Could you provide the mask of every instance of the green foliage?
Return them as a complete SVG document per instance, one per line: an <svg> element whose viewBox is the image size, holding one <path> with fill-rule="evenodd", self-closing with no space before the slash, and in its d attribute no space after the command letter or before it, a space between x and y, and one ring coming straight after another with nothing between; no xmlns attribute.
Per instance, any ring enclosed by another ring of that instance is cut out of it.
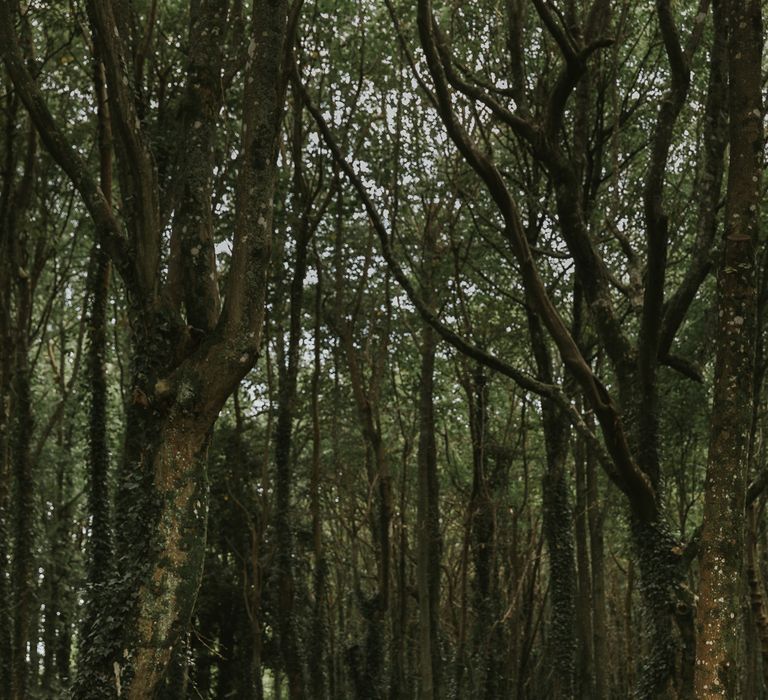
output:
<svg viewBox="0 0 768 700"><path fill-rule="evenodd" d="M715 343L714 279L704 274L667 354L686 361L687 374L660 364L653 377L659 458L658 518L649 523L628 515L626 491L587 396L547 334L548 378L537 356L528 313L538 316L502 211L450 136L439 111L412 4L317 1L301 9L295 46L298 74L383 220L395 258L421 296L435 288L431 309L444 326L487 354L558 390L585 425L568 427L556 446L546 428L547 399L488 369L484 408L478 413L477 363L445 342L437 347L434 403L438 469L441 549L438 652L447 697L556 697L558 652L570 653L574 689L597 698L595 662L602 665L610 697L653 697L667 683L679 645L663 607L698 575L682 553L696 538L702 512ZM290 542L292 619L304 673L323 698L366 697L368 680L402 698L426 697L419 664L418 499L422 318L386 264L375 229L292 82L282 123L264 337L258 362L226 403L193 473L201 513L210 484L202 583L193 576L179 589L195 608L180 628L160 697L276 698L289 681L281 634L285 597L281 542ZM63 697L84 667L73 696L107 698L116 693L113 665L125 664L118 642L140 596L161 513L152 461L165 404L157 383L177 379L180 332L197 352L200 332L161 307L141 311L119 276L112 280L106 329L108 509L114 509L114 556L103 580L95 583L87 561L93 538L86 443L90 394L83 358L93 227L85 207L44 148L32 148L32 196L13 227L5 193L0 224L0 397L7 408L0 420L0 603L11 586L32 596L29 648L23 651L30 698ZM628 388L597 320L600 302L609 305L637 360L649 270L646 194L660 104L670 83L670 66L655 16L646 6L624 2L603 19L597 38L611 39L590 55L552 140L575 165L584 236L610 281L605 299L595 303L585 292L583 264L564 232L555 168L501 116L457 87L450 88L455 116L481 153L491 159L512 199L545 291L590 373L615 403L639 456L640 382ZM531 5L512 28L508 11L525 3L486 2L435 5L434 14L457 77L542 129L563 61L561 48ZM176 143L185 108L190 9L206 3L157 3L151 37L145 24L155 3L134 3L127 33L146 38L149 47L140 68L141 122L152 145L160 188L164 235L157 279L167 280L181 156ZM660 193L669 233L661 292L668 303L700 255L716 260L720 245L701 231L709 64L714 30L708 17L691 64L691 86L674 125ZM30 2L19 25L29 41L30 64L47 103L94 174L99 170L91 40L82 3ZM211 211L219 287L224 290L232 274L236 182L241 162L245 50L232 13L222 106L214 138ZM22 365L12 356L20 347L30 369L31 470L30 581L9 585L24 539L7 536L24 484L11 474L19 458L12 379ZM311 231L300 321L296 393L290 400L289 509L283 523L277 513L276 421L289 370L292 285L301 231ZM27 173L23 154L30 125L12 84L3 74L2 188L9 198ZM204 376L192 385L183 376L173 398L193 419ZM761 387L751 476L765 470L763 391ZM557 27L586 25L582 3L558 3ZM22 305L16 281L25 274L34 288L29 318L18 328ZM690 40L695 11L678 3L672 13L684 41ZM515 85L514 29L523 41L524 85ZM125 182L116 176L112 204L121 217L129 208ZM573 620L586 607L594 636L585 641ZM200 531L182 533L180 550L194 558ZM391 479L391 514L382 520L382 482ZM425 264L426 230L436 234L435 262ZM765 529L761 510L755 552L764 565ZM575 542L573 519L584 514L588 541ZM552 447L562 448L562 473L553 472ZM612 659L594 660L600 635ZM0 646L0 676L10 661L5 640ZM587 570L576 571L577 548L584 547ZM711 212L713 231L721 231L720 204ZM588 675L576 678L585 658L593 659ZM647 638L637 635L642 606ZM389 567L387 601L380 573ZM0 628L16 614L6 606Z"/></svg>

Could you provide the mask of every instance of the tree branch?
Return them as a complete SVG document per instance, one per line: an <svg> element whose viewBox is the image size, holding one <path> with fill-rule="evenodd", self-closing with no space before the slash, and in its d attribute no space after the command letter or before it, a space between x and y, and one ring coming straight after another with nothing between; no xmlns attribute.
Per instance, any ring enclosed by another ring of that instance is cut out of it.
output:
<svg viewBox="0 0 768 700"><path fill-rule="evenodd" d="M161 233L157 176L153 158L136 109L137 100L132 76L128 71L123 43L111 0L88 0L87 7L92 28L95 51L104 65L117 155L123 166L118 169L122 198L122 213L126 220L136 252L135 261L137 280L141 288L143 299L152 300L158 292L157 283L160 261Z"/></svg>
<svg viewBox="0 0 768 700"><path fill-rule="evenodd" d="M96 181L91 175L87 164L70 142L69 138L59 127L53 118L47 104L23 60L15 30L11 7L15 4L8 0L0 0L0 51L12 82L27 110L42 140L52 157L67 175L80 194L95 224L97 236L122 278L129 293L135 298L140 294L132 257L124 230L113 214L110 205Z"/></svg>
<svg viewBox="0 0 768 700"><path fill-rule="evenodd" d="M389 232L361 180L343 154L321 113L312 103L294 64L292 65L291 79L317 124L321 134L339 167L349 179L363 203L379 239L383 256L392 273L422 317L445 340L459 351L486 366L510 378L523 388L553 401L566 412L573 425L597 446L599 442L589 430L578 412L559 387L545 384L518 370L494 355L479 348L444 325L423 300L397 261L391 249ZM631 460L618 413L607 391L592 373L576 349L576 355L571 352L563 359L577 377L602 421L601 425L611 457L604 460L608 473L628 496L639 514L650 518L656 509L655 494L648 481ZM536 274L529 249L526 258L520 266L527 269L528 277ZM492 177L500 178L497 171L488 163L479 166ZM441 103L444 98L445 84L436 83L437 96ZM551 333L552 315L542 313L542 317ZM535 299L532 306L540 313L540 303ZM518 219L518 233L527 249ZM506 216L514 205L510 198ZM480 155L474 150L473 157ZM504 188L505 197L510 196ZM564 349L558 345L562 355ZM560 335L562 340L562 330L558 329Z"/></svg>

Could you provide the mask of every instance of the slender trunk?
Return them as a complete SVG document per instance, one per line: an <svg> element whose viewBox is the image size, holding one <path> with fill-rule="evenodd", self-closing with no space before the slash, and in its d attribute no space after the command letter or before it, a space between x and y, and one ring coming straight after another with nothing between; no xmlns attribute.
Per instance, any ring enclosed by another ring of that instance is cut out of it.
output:
<svg viewBox="0 0 768 700"><path fill-rule="evenodd" d="M33 425L31 387L31 374L28 357L28 328L30 320L32 299L28 274L20 267L16 282L17 302L14 345L14 364L12 384L12 409L10 445L12 474L14 482L13 515L12 525L14 546L11 567L12 635L11 699L24 700L29 693L28 682L29 670L27 660L32 620L35 585L33 580L35 500L30 448Z"/></svg>
<svg viewBox="0 0 768 700"><path fill-rule="evenodd" d="M110 503L108 480L109 464L109 449L107 435L107 320L111 267L107 253L98 245L94 251L95 266L90 293L90 310L88 322L88 352L87 369L90 397L88 433L88 511L91 515L91 537L89 557L89 582L95 590L102 591L111 570L112 542ZM109 122L108 101L103 76L103 68L100 63L94 66L99 122L100 180L102 191L110 203L112 195L112 137Z"/></svg>
<svg viewBox="0 0 768 700"><path fill-rule="evenodd" d="M296 246L296 256L290 292L290 323L286 367L281 368L274 444L275 448L275 509L274 518L277 554L275 564L277 568L279 598L277 626L280 649L291 700L306 697L306 674L299 630L300 623L296 601L296 582L293 570L293 546L291 506L292 475L291 454L293 422L293 413L296 400L300 345L302 330L303 287L307 266L307 248L309 241L304 228Z"/></svg>
<svg viewBox="0 0 768 700"><path fill-rule="evenodd" d="M578 579L578 591L576 611L579 645L578 663L576 681L577 693L579 697L595 699L596 695L595 679L596 671L594 661L593 604L588 529L588 519L587 446L585 441L578 439L574 451L576 490L575 538Z"/></svg>
<svg viewBox="0 0 768 700"><path fill-rule="evenodd" d="M389 691L388 700L398 700L411 697L407 689L410 677L407 663L409 659L407 645L409 640L408 617L408 583L408 528L406 513L408 475L407 460L403 460L403 468L400 481L399 516L396 527L393 520L393 537L392 560L395 567L393 577L396 582L392 590L392 596L395 604L391 605L389 611L391 631L390 659L391 657Z"/></svg>
<svg viewBox="0 0 768 700"><path fill-rule="evenodd" d="M72 680L71 668L72 644L72 632L77 612L76 594L73 589L71 574L68 567L72 551L80 550L79 541L73 544L72 539L74 519L71 512L76 506L76 496L63 503L66 494L71 493L71 480L68 468L72 461L73 431L75 426L71 425L61 439L62 456L59 466L57 489L60 495L58 499L60 512L54 544L55 549L54 558L56 565L53 571L55 592L51 599L58 599L58 606L53 606L49 611L55 616L56 638L51 653L55 653L56 664L55 671L61 693L68 691Z"/></svg>
<svg viewBox="0 0 768 700"><path fill-rule="evenodd" d="M311 696L315 700L325 700L328 696L328 675L326 671L328 652L326 639L328 635L327 622L328 611L326 605L328 566L323 549L322 518L320 499L320 487L322 474L321 453L321 433L319 403L319 385L322 368L321 361L322 271L318 263L314 313L315 324L314 332L313 369L311 383L312 442L312 466L310 480L310 503L314 565L313 584L314 602L312 617L311 647L313 651L308 660Z"/></svg>
<svg viewBox="0 0 768 700"><path fill-rule="evenodd" d="M12 619L12 608L9 584L9 552L11 511L10 506L11 480L12 476L10 443L12 392L11 382L13 353L12 348L10 276L7 251L3 251L3 260L0 264L0 297L3 301L0 310L0 697L10 697L11 666L12 646L11 641Z"/></svg>
<svg viewBox="0 0 768 700"><path fill-rule="evenodd" d="M419 406L418 479L417 522L417 582L419 605L419 639L420 699L425 700L437 700L442 697L442 660L439 637L441 544L437 453L435 435L434 386L435 357L438 339L433 329L427 324L423 324L422 330ZM424 289L425 302L431 306L435 305L434 272L437 239L434 223L430 218L425 225L424 238L423 267L425 272Z"/></svg>
<svg viewBox="0 0 768 700"><path fill-rule="evenodd" d="M607 609L605 589L605 561L603 531L603 510L599 499L597 462L593 450L587 445L586 462L587 504L590 552L593 628L594 660L608 659L608 634ZM608 670L609 664L597 663L594 668L595 688L595 700L606 700L609 696L610 687Z"/></svg>
<svg viewBox="0 0 768 700"><path fill-rule="evenodd" d="M459 593L458 638L456 644L456 651L454 663L455 671L454 685L456 689L455 697L462 697L467 681L468 664L467 659L467 648L469 604L468 597L469 553L472 528L471 507L466 514L463 531L460 562L459 567Z"/></svg>
<svg viewBox="0 0 768 700"><path fill-rule="evenodd" d="M574 536L568 490L566 464L569 451L569 422L559 409L546 401L542 406L542 412L546 457L546 470L542 485L544 530L549 554L550 577L551 615L548 638L553 665L551 672L551 686L547 694L556 699L569 699L574 697L576 682L576 652L577 646L576 607L576 570L574 556ZM528 323L539 378L550 384L553 379L552 361L542 326L538 318L529 312Z"/></svg>
<svg viewBox="0 0 768 700"><path fill-rule="evenodd" d="M112 536L108 479L109 465L109 451L107 437L106 327L110 272L110 264L104 252L96 247L92 255L92 269L90 277L90 308L88 314L88 345L87 370L90 398L88 422L87 495L88 511L91 515L88 549L87 572L89 585L83 622L81 650L76 693L102 693L105 698L114 686L114 675L110 668L111 650L109 645L96 643L101 627L99 613L107 608L111 592L108 585L112 572Z"/></svg>
<svg viewBox="0 0 768 700"><path fill-rule="evenodd" d="M334 259L336 311L335 321L347 363L354 402L366 451L366 464L370 493L375 494L369 519L372 538L376 552L377 590L371 597L358 588L359 608L365 624L364 660L361 667L358 648L349 657L357 671L353 671L353 677L357 678L357 694L361 698L378 700L387 696L385 670L389 666L391 657L391 630L387 626L387 613L390 608L392 568L392 482L388 450L382 434L379 412L379 392L387 349L387 332L383 333L377 348L373 348L370 377L366 379L363 362L367 357L355 347L354 323L342 318L341 306L344 283L341 255L342 244L341 197L339 195ZM387 326L391 312L387 282ZM400 689L392 687L389 691L397 693ZM364 290L358 288L358 300ZM373 341L369 338L369 349Z"/></svg>
<svg viewBox="0 0 768 700"><path fill-rule="evenodd" d="M441 697L442 664L439 641L439 611L441 539L439 520L439 506L437 460L435 440L434 393L434 365L437 340L434 331L428 326L424 326L422 336L419 411L420 415L417 529L418 536L417 577L419 600L419 643L420 699L425 700L435 700Z"/></svg>
<svg viewBox="0 0 768 700"><path fill-rule="evenodd" d="M107 438L107 421L106 330L111 266L106 253L100 246L93 246L89 276L89 301L87 333L88 339L87 372L90 400L88 420L87 499L91 519L88 546L88 578L89 586L82 628L82 639L90 641L82 643L76 693L102 693L106 698L114 685L113 670L110 665L112 651L109 645L94 643L100 627L99 612L105 610L110 592L106 587L112 572L112 540L109 489L108 485L109 453ZM97 107L100 172L100 184L105 197L110 204L112 199L112 138L103 64L95 58L93 69L94 85Z"/></svg>
<svg viewBox="0 0 768 700"><path fill-rule="evenodd" d="M22 700L29 693L27 658L33 602L34 527L35 523L33 468L30 451L33 423L29 350L33 304L32 273L26 227L20 225L33 198L36 181L37 133L30 122L26 128L26 138L23 142L18 135L24 131L19 115L21 104L17 94L9 86L6 99L3 174L0 190L0 255L3 259L0 281L4 301L0 326L0 354L3 358L0 372L2 399L0 426L0 520L1 536L0 591L6 595L0 605L0 624L5 630L0 637L0 691L4 686L9 698ZM25 57L32 61L29 26L25 21L22 25ZM9 549L13 552L6 578ZM21 164L24 174L16 177ZM30 656L38 650L29 648Z"/></svg>
<svg viewBox="0 0 768 700"><path fill-rule="evenodd" d="M73 501L67 500L67 494L70 490L69 468L72 460L72 436L59 428L56 445L59 456L56 468L56 480L55 503L52 532L49 544L49 560L45 576L45 619L43 631L43 645L45 652L41 689L49 696L66 693L70 680L69 657L70 650L68 641L71 613L75 606L71 590L71 577L68 565L72 555L71 530Z"/></svg>
<svg viewBox="0 0 768 700"><path fill-rule="evenodd" d="M235 418L235 430L233 447L236 463L232 499L238 507L239 524L236 550L242 560L242 565L238 567L237 586L234 596L238 619L236 625L238 642L234 662L237 687L236 695L244 700L262 700L263 694L261 679L261 632L260 617L261 595L259 551L261 542L261 532L255 520L263 520L252 515L260 506L250 498L240 502L239 494L248 492L248 486L255 477L256 465L246 448L244 432L244 421L240 403L238 387L233 394L233 403ZM262 469L268 468L265 463Z"/></svg>
<svg viewBox="0 0 768 700"><path fill-rule="evenodd" d="M566 434L551 434L547 445L547 470L543 484L543 513L545 533L549 552L550 570L551 615L549 635L550 652L553 663L551 689L549 693L552 698L574 698L575 686L576 625L575 612L576 575L574 559L572 516L569 500L565 466L568 446Z"/></svg>
<svg viewBox="0 0 768 700"><path fill-rule="evenodd" d="M500 651L495 643L497 603L496 556L496 528L492 490L488 477L488 393L487 380L482 367L477 367L469 378L464 382L470 409L470 434L472 447L473 469L472 491L468 508L468 553L473 563L472 592L471 600L475 615L471 631L471 678L472 692L487 700L496 697L496 685L498 681L497 667Z"/></svg>

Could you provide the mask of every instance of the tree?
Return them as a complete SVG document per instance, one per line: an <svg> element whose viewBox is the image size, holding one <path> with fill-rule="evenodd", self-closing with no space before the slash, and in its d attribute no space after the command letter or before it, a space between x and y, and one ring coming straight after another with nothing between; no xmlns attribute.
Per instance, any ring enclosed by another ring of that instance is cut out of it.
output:
<svg viewBox="0 0 768 700"><path fill-rule="evenodd" d="M743 609L745 592L744 533L755 366L755 349L757 308L755 247L758 240L763 146L761 77L762 45L762 10L759 2L715 3L716 31L728 37L729 162L723 254L718 271L718 321L719 341L716 354L714 395L701 540L699 602L697 611L696 696L704 698L741 697L744 690L744 676L737 670L745 662Z"/></svg>
<svg viewBox="0 0 768 700"><path fill-rule="evenodd" d="M15 2L0 5L3 58L14 88L26 107L45 147L72 181L94 221L99 242L107 252L124 285L131 328L131 386L115 519L116 571L109 608L100 612L100 633L87 639L76 692L84 697L147 697L153 694L190 617L201 575L207 510L206 455L212 427L224 402L257 359L264 314L264 296L269 257L277 141L284 90L282 67L287 31L287 3L255 3L249 21L238 14L243 8L237 3L207 2L191 5L188 61L184 68L187 82L181 101L179 137L165 134L175 167L161 173L158 149L149 128L153 105L147 94L143 69L155 22L155 5L143 30L137 13L121 4L93 2L87 4L95 54L103 65L117 156L118 214L67 134L53 116L20 51ZM220 307L214 246L214 223L210 206L218 118L224 97L225 45L244 63L242 134L236 191L235 233L224 304ZM248 26L241 36L226 33L228 14L235 32ZM170 241L163 235L171 220Z"/></svg>

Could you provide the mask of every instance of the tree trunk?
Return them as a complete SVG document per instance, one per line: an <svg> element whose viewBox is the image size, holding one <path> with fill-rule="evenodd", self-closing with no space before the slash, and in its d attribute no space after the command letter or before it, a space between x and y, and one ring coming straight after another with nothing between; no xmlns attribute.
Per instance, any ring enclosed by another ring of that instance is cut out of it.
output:
<svg viewBox="0 0 768 700"><path fill-rule="evenodd" d="M578 578L578 595L576 607L577 624L579 637L578 667L576 680L578 696L585 698L596 698L595 677L597 670L594 663L594 648L592 582L589 549L589 537L587 463L587 446L583 440L577 439L574 451L576 486L576 495L575 534Z"/></svg>
<svg viewBox="0 0 768 700"><path fill-rule="evenodd" d="M100 632L99 611L106 609L111 592L108 585L113 573L110 497L108 484L109 454L107 435L106 321L110 273L110 264L104 252L97 248L92 253L92 269L88 326L88 347L87 368L90 399L88 422L87 496L88 508L91 518L87 565L88 589L82 626L79 678L87 679L88 690L79 687L75 693L103 693L106 697L114 685L114 677L110 670L109 645L94 643Z"/></svg>
<svg viewBox="0 0 768 700"><path fill-rule="evenodd" d="M32 300L27 265L17 258L19 265L16 283L17 299L17 309L15 321L14 362L12 385L12 422L10 440L11 465L14 483L13 514L13 555L11 564L12 638L11 695L12 700L23 700L27 697L29 672L27 657L33 613L35 584L33 578L35 501L30 446L33 427L32 400L30 387L31 377L28 356L28 329L30 321Z"/></svg>
<svg viewBox="0 0 768 700"><path fill-rule="evenodd" d="M594 641L594 660L608 659L608 630L605 588L605 562L603 532L603 512L598 493L598 472L593 449L586 445L586 463L587 505L590 551L593 629ZM608 664L598 663L594 667L595 687L595 700L606 700L610 693Z"/></svg>
<svg viewBox="0 0 768 700"><path fill-rule="evenodd" d="M439 515L438 482L433 399L436 337L431 327L425 326L422 333L420 388L419 410L420 414L417 531L418 542L417 563L417 578L419 598L419 643L420 699L425 700L436 700L441 697L441 669L442 665L439 641L439 606L441 542Z"/></svg>
<svg viewBox="0 0 768 700"><path fill-rule="evenodd" d="M386 329L375 346L369 339L366 354L355 348L354 325L359 319L354 317L351 322L341 316L341 307L344 283L341 255L342 244L341 211L342 199L339 195L334 259L336 313L334 319L346 359L354 402L366 451L366 468L370 492L374 495L369 521L372 538L376 554L377 590L370 597L361 590L357 591L360 610L365 626L365 636L363 660L359 659L360 647L353 648L349 657L356 669L352 675L358 678L357 689L359 698L383 699L388 694L385 688L391 653L391 630L387 624L391 602L392 556L392 482L389 453L381 430L379 396L385 362L388 338L387 331L391 313L388 287L386 303L387 308ZM367 354L371 356L370 378L365 376L364 366Z"/></svg>
<svg viewBox="0 0 768 700"><path fill-rule="evenodd" d="M302 334L303 288L307 267L307 250L309 242L308 222L304 221L296 242L296 255L290 291L290 323L287 353L287 365L281 368L275 434L275 507L274 520L276 540L276 560L279 603L277 613L277 627L283 666L288 683L290 700L296 700L305 697L307 685L304 654L302 649L296 598L296 582L293 570L293 545L291 507L292 473L291 455L294 405L296 401L300 343Z"/></svg>
<svg viewBox="0 0 768 700"><path fill-rule="evenodd" d="M10 697L12 643L12 607L9 583L9 554L11 510L10 503L12 473L11 468L10 434L12 425L11 416L12 378L13 354L12 349L10 263L8 250L3 246L0 250L3 259L0 263L0 297L2 301L0 305L0 357L0 697Z"/></svg>
<svg viewBox="0 0 768 700"><path fill-rule="evenodd" d="M688 604L681 599L683 589L684 575L679 554L679 544L672 536L666 524L660 520L648 522L635 518L631 524L631 533L639 574L638 588L643 606L642 612L646 647L639 666L635 696L639 700L652 700L669 697L669 689L674 675L676 658L681 649L679 638L673 624L676 611L683 619L692 612L683 606ZM627 629L629 637L635 636L635 629Z"/></svg>
<svg viewBox="0 0 768 700"><path fill-rule="evenodd" d="M467 538L465 555L472 560L471 600L475 616L470 632L470 658L468 659L472 692L487 700L495 698L499 679L498 664L501 658L501 650L496 638L498 632L496 623L497 607L496 523L492 487L488 475L489 442L488 423L488 381L482 367L476 367L464 381L464 387L468 397L473 466L472 488L467 516Z"/></svg>
<svg viewBox="0 0 768 700"><path fill-rule="evenodd" d="M726 220L724 250L718 275L718 341L716 353L715 381L700 552L700 578L697 617L697 645L695 682L697 698L742 697L743 670L745 658L743 609L745 604L744 539L745 499L748 470L749 435L752 413L756 315L755 245L758 238L762 152L762 103L761 88L762 24L761 3L756 0L730 0L725 2L729 61L730 162L726 199ZM726 31L722 23L715 31Z"/></svg>
<svg viewBox="0 0 768 700"><path fill-rule="evenodd" d="M121 523L126 525L125 532L135 532L137 537L130 550L122 537L118 543L117 553L132 569L123 568L123 576L128 575L131 585L123 595L136 607L127 635L122 635L123 646L129 652L115 666L115 683L119 679L128 698L140 699L152 696L170 661L173 649L188 624L202 573L205 544L208 492L206 464L210 425L198 424L184 416L174 416L161 431L146 430L145 435L159 432L157 449L151 455L143 453L150 474L142 473L140 460L132 462L145 483L137 485L130 476L124 477L123 487L151 487L151 496L143 503L133 502L127 518L122 513ZM138 537L137 529L152 522L151 537Z"/></svg>
<svg viewBox="0 0 768 700"><path fill-rule="evenodd" d="M569 451L569 422L559 409L549 401L542 404L542 423L544 434L546 457L546 471L542 482L543 522L549 556L550 574L551 617L548 635L553 664L549 694L554 699L573 699L576 688L576 651L577 647L576 626L576 570L574 558L574 536L568 490L566 464ZM529 311L528 323L539 379L552 384L553 376L552 361L540 320Z"/></svg>
<svg viewBox="0 0 768 700"><path fill-rule="evenodd" d="M313 367L311 383L312 443L312 466L310 480L310 504L314 563L313 590L314 603L312 613L311 647L314 651L308 658L310 691L313 700L325 700L328 696L328 685L329 675L326 670L329 655L326 641L328 634L328 612L326 603L327 589L328 567L323 546L320 494L322 472L321 453L321 430L319 406L319 385L322 368L321 362L322 274L322 269L318 262L314 315L315 324L314 329Z"/></svg>

